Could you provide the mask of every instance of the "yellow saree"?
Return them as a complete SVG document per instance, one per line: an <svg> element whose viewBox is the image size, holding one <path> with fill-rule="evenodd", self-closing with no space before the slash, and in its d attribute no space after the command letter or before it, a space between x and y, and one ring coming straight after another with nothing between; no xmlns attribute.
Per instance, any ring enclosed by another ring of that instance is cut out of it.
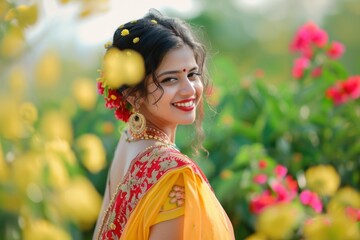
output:
<svg viewBox="0 0 360 240"><path fill-rule="evenodd" d="M117 188L116 192L113 196L106 212L98 233L98 239L134 239L145 240L149 239L150 229L154 224L184 215L184 220L183 239L187 239L226 240L233 239L233 232L231 224L227 221L227 217L225 212L215 196L203 173L193 161L178 151L169 147L162 146L158 146L145 151L138 155L131 164L127 173ZM169 194L175 186L180 187L184 192L184 200L182 204L178 205L169 202Z"/></svg>

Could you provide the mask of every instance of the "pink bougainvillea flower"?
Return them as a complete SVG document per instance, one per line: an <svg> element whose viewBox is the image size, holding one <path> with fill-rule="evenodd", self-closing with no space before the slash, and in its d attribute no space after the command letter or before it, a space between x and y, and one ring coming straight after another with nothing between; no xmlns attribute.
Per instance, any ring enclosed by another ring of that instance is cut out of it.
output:
<svg viewBox="0 0 360 240"><path fill-rule="evenodd" d="M358 99L360 96L360 76L352 76L347 79L348 80L342 81L340 81L334 84L333 86L326 90L326 97L327 97L332 100L335 105L339 105L347 102L348 100L353 99Z"/></svg>
<svg viewBox="0 0 360 240"><path fill-rule="evenodd" d="M326 45L328 40L328 36L327 33L312 22L308 22L299 29L295 36L295 37L292 42L290 48L294 51L299 51L308 54L312 44L313 44L318 47L322 47Z"/></svg>
<svg viewBox="0 0 360 240"><path fill-rule="evenodd" d="M353 99L356 99L360 97L360 76L350 76L346 81L342 82L342 87L343 91Z"/></svg>
<svg viewBox="0 0 360 240"><path fill-rule="evenodd" d="M262 184L266 183L267 179L268 179L267 175L263 174L258 174L254 176L253 181L258 184Z"/></svg>
<svg viewBox="0 0 360 240"><path fill-rule="evenodd" d="M273 196L269 190L265 190L261 195L257 196L256 196L250 200L250 211L255 214L256 214L260 213L263 209L275 203L276 201L275 197Z"/></svg>
<svg viewBox="0 0 360 240"><path fill-rule="evenodd" d="M345 51L345 47L342 43L335 41L331 43L329 49L327 50L327 54L330 58L335 59L337 59L341 57Z"/></svg>
<svg viewBox="0 0 360 240"><path fill-rule="evenodd" d="M288 170L287 169L285 166L279 164L279 165L276 166L274 170L275 173L277 178L282 178L286 176Z"/></svg>
<svg viewBox="0 0 360 240"><path fill-rule="evenodd" d="M267 162L264 160L260 160L258 163L259 168L261 169L265 169L267 166Z"/></svg>
<svg viewBox="0 0 360 240"><path fill-rule="evenodd" d="M289 175L285 177L285 181L286 185L290 192L294 195L296 195L296 194L298 190L298 185L297 181L291 176Z"/></svg>
<svg viewBox="0 0 360 240"><path fill-rule="evenodd" d="M310 45L308 46L303 48L302 52L301 50L302 56L302 57L310 59L314 56L314 52L312 48L311 49Z"/></svg>
<svg viewBox="0 0 360 240"><path fill-rule="evenodd" d="M310 61L309 59L304 57L300 57L300 58L295 59L293 68L292 69L292 74L294 78L299 79L304 76L304 70L308 68L310 65Z"/></svg>
<svg viewBox="0 0 360 240"><path fill-rule="evenodd" d="M312 70L311 75L312 77L316 78L322 75L322 67L318 66L319 67L316 67Z"/></svg>
<svg viewBox="0 0 360 240"><path fill-rule="evenodd" d="M287 190L285 186L284 186L279 182L273 182L271 185L272 190L276 193L277 199L276 197L277 202L286 202L290 200L291 200L291 196L290 198L289 193Z"/></svg>
<svg viewBox="0 0 360 240"><path fill-rule="evenodd" d="M301 192L299 197L302 204L307 205L314 209L314 210L316 213L320 213L322 211L323 205L317 193L312 192L308 190L305 190Z"/></svg>
<svg viewBox="0 0 360 240"><path fill-rule="evenodd" d="M348 101L349 97L348 96L343 90L340 83L336 83L335 85L327 89L325 94L327 98L331 99L335 105L339 105L344 103Z"/></svg>
<svg viewBox="0 0 360 240"><path fill-rule="evenodd" d="M325 46L327 44L328 40L328 34L323 30L319 28L315 28L313 32L312 39L312 41L316 46L321 47Z"/></svg>

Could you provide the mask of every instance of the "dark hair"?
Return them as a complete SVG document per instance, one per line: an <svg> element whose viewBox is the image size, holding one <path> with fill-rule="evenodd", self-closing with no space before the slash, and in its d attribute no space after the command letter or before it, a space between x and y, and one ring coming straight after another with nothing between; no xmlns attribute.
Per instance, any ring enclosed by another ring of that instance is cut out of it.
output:
<svg viewBox="0 0 360 240"><path fill-rule="evenodd" d="M151 9L147 15L140 19L126 23L118 28L114 33L112 46L120 50L131 49L136 51L142 55L145 65L145 79L136 85L130 88L126 86L120 88L119 92L126 88L128 89L126 96L123 96L126 98L130 95L138 94L138 98L147 97L146 79L151 76L158 89L163 90L155 75L155 71L161 63L165 55L171 50L179 48L185 45L189 46L193 50L196 61L199 67L200 77L203 83L205 93L208 82L207 71L205 66L206 54L205 47L199 40L189 24L177 18L166 17L156 10ZM197 141L196 151L200 145L202 149L202 141L204 137L202 126L201 127L204 113L202 100L197 109L197 116L195 122ZM128 35L122 37L121 33L125 28L129 31ZM132 40L138 36L140 42L134 43Z"/></svg>

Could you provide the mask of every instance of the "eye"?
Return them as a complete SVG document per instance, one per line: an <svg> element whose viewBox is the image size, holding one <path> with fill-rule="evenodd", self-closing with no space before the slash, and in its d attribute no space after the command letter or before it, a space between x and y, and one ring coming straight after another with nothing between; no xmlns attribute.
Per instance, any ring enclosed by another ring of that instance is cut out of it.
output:
<svg viewBox="0 0 360 240"><path fill-rule="evenodd" d="M177 78L169 77L164 79L160 82L163 83L169 83L174 82L178 79Z"/></svg>
<svg viewBox="0 0 360 240"><path fill-rule="evenodd" d="M191 79L195 80L198 79L199 76L200 78L201 74L202 73L196 72L192 72L188 74L188 78Z"/></svg>

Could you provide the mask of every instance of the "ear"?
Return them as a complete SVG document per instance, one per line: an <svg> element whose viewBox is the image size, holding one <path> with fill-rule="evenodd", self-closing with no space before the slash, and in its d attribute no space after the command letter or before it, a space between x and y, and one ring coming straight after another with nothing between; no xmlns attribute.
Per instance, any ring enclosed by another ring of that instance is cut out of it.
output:
<svg viewBox="0 0 360 240"><path fill-rule="evenodd" d="M135 101L135 97L132 95L127 95L129 94L129 90L128 88L126 89L121 92L122 97L123 96L128 96L126 97L126 101L127 101L132 105L130 106L134 107Z"/></svg>
<svg viewBox="0 0 360 240"><path fill-rule="evenodd" d="M131 89L125 89L122 93L123 96L127 96L126 100L127 100L131 105L135 110L136 106L138 109L139 107L143 102L143 98L139 99L138 93L136 93L128 95L130 90Z"/></svg>

